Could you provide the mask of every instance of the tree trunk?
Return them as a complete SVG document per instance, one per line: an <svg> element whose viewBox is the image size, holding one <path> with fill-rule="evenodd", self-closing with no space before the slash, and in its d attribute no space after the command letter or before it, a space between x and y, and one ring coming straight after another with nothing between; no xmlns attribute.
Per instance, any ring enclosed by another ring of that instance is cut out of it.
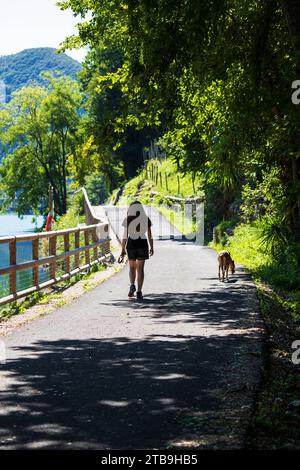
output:
<svg viewBox="0 0 300 470"><path fill-rule="evenodd" d="M60 216L63 215L61 198L58 189L55 183L52 187L53 187L53 191L54 209L55 213Z"/></svg>
<svg viewBox="0 0 300 470"><path fill-rule="evenodd" d="M67 173L66 169L67 157L67 153L66 144L67 134L66 136L62 130L61 137L61 147L62 151L61 162L62 169L61 182L61 209L63 215L67 212Z"/></svg>

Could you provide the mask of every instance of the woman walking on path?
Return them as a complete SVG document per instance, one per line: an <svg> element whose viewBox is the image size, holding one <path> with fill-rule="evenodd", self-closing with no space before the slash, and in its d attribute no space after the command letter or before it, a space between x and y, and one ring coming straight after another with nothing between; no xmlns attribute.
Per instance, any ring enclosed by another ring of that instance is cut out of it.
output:
<svg viewBox="0 0 300 470"><path fill-rule="evenodd" d="M151 257L154 253L152 232L151 231L152 222L147 215L143 206L140 202L136 201L131 203L128 209L127 215L122 224L124 228L124 233L122 243L122 249L119 261L122 262L127 251L129 263L129 271L130 285L128 297L133 297L136 290L136 278L137 280L137 290L136 295L137 299L143 299L142 290L144 279L144 268L145 260L149 259L149 253Z"/></svg>

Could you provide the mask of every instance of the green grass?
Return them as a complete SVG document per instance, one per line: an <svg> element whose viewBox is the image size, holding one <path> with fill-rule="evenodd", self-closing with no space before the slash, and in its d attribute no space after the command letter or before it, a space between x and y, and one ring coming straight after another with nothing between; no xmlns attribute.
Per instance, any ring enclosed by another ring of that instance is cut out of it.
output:
<svg viewBox="0 0 300 470"><path fill-rule="evenodd" d="M219 251L225 248L229 250L232 256L235 261L244 265L253 272L257 272L263 266L271 265L272 261L271 256L267 253L265 245L261 241L260 237L261 233L261 227L257 224L242 224L235 228L234 235L226 239L225 243L214 244L210 244L213 248Z"/></svg>
<svg viewBox="0 0 300 470"><path fill-rule="evenodd" d="M262 224L258 221L253 224L242 224L235 228L233 236L227 237L225 244L215 244L211 243L210 246L218 251L225 248L229 250L234 260L238 263L242 264L251 271L255 281L265 282L273 289L277 296L277 301L285 308L296 318L300 318L300 274L299 270L295 264L291 262L289 257L280 263L272 258L269 248L263 243L261 238L262 232Z"/></svg>
<svg viewBox="0 0 300 470"><path fill-rule="evenodd" d="M153 160L149 161L145 169L136 177L132 179L125 185L120 204L125 204L129 201L130 202L138 195L142 203L147 203L151 198L150 191L154 191L164 196L170 195L174 197L188 198L197 195L203 196L203 188L200 176L196 176L193 185L193 179L190 173L186 174L180 173L175 162L169 159L164 160Z"/></svg>
<svg viewBox="0 0 300 470"><path fill-rule="evenodd" d="M151 179L153 173L153 180L157 191L164 195L171 195L185 198L192 197L196 194L201 193L202 189L201 181L199 177L195 177L194 186L192 176L190 173L184 175L178 168L176 163L169 159L163 160L152 160L148 163L147 168L144 174L148 173L147 179Z"/></svg>
<svg viewBox="0 0 300 470"><path fill-rule="evenodd" d="M69 201L69 208L66 214L62 216L54 223L53 228L55 231L74 228L86 221L82 211L83 204L82 193L78 193ZM0 308L0 321L23 312L28 308L36 304L48 299L49 295L42 292L38 292L27 296L24 300L10 303ZM90 268L88 273L80 273L68 280L59 283L61 288L70 286L83 279L88 279L93 276L95 272L105 270L107 266L100 264L95 264ZM32 274L31 270L22 271L17 274L17 279L18 291L32 286ZM1 276L0 283L0 298L9 294L9 276ZM58 236L57 241L57 254L65 252L63 236ZM56 275L58 276L64 273L64 260L58 260L56 266ZM46 239L41 246L41 255L44 257L48 256L49 245ZM70 236L70 249L75 249L75 243L74 236ZM83 251L80 255L80 260L81 264L85 264L85 254ZM80 245L84 245L85 241L83 232L80 236ZM70 260L71 269L74 268L74 256ZM93 260L93 251L91 248L90 253L90 259Z"/></svg>

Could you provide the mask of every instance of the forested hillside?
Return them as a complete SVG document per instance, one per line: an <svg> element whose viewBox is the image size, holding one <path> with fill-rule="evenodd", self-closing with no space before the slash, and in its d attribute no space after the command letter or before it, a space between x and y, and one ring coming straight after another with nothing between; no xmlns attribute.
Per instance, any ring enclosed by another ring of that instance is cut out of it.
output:
<svg viewBox="0 0 300 470"><path fill-rule="evenodd" d="M9 99L12 92L26 85L30 82L36 82L42 85L43 81L40 76L41 72L59 72L72 78L75 79L77 74L81 69L81 64L65 54L57 54L53 48L35 48L33 49L26 49L19 53L7 56L0 57L0 80L3 80L7 88L7 98Z"/></svg>

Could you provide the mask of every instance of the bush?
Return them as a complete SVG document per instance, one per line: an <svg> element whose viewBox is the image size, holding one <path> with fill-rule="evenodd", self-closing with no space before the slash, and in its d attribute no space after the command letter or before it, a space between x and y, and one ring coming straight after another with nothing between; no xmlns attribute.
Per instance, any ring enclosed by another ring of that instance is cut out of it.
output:
<svg viewBox="0 0 300 470"><path fill-rule="evenodd" d="M54 223L53 230L60 230L72 228L77 227L79 223L84 223L85 221L83 206L83 194L81 190L80 192L76 193L70 201L69 206L67 213L59 217Z"/></svg>
<svg viewBox="0 0 300 470"><path fill-rule="evenodd" d="M100 205L104 203L107 199L109 197L109 193L105 177L101 174L94 175L90 175L85 178L84 186L87 192L90 201L92 205Z"/></svg>
<svg viewBox="0 0 300 470"><path fill-rule="evenodd" d="M237 222L237 219L233 219L229 220L226 220L219 223L218 225L214 227L214 242L221 245L226 246L229 241L229 237L233 234L233 230Z"/></svg>

